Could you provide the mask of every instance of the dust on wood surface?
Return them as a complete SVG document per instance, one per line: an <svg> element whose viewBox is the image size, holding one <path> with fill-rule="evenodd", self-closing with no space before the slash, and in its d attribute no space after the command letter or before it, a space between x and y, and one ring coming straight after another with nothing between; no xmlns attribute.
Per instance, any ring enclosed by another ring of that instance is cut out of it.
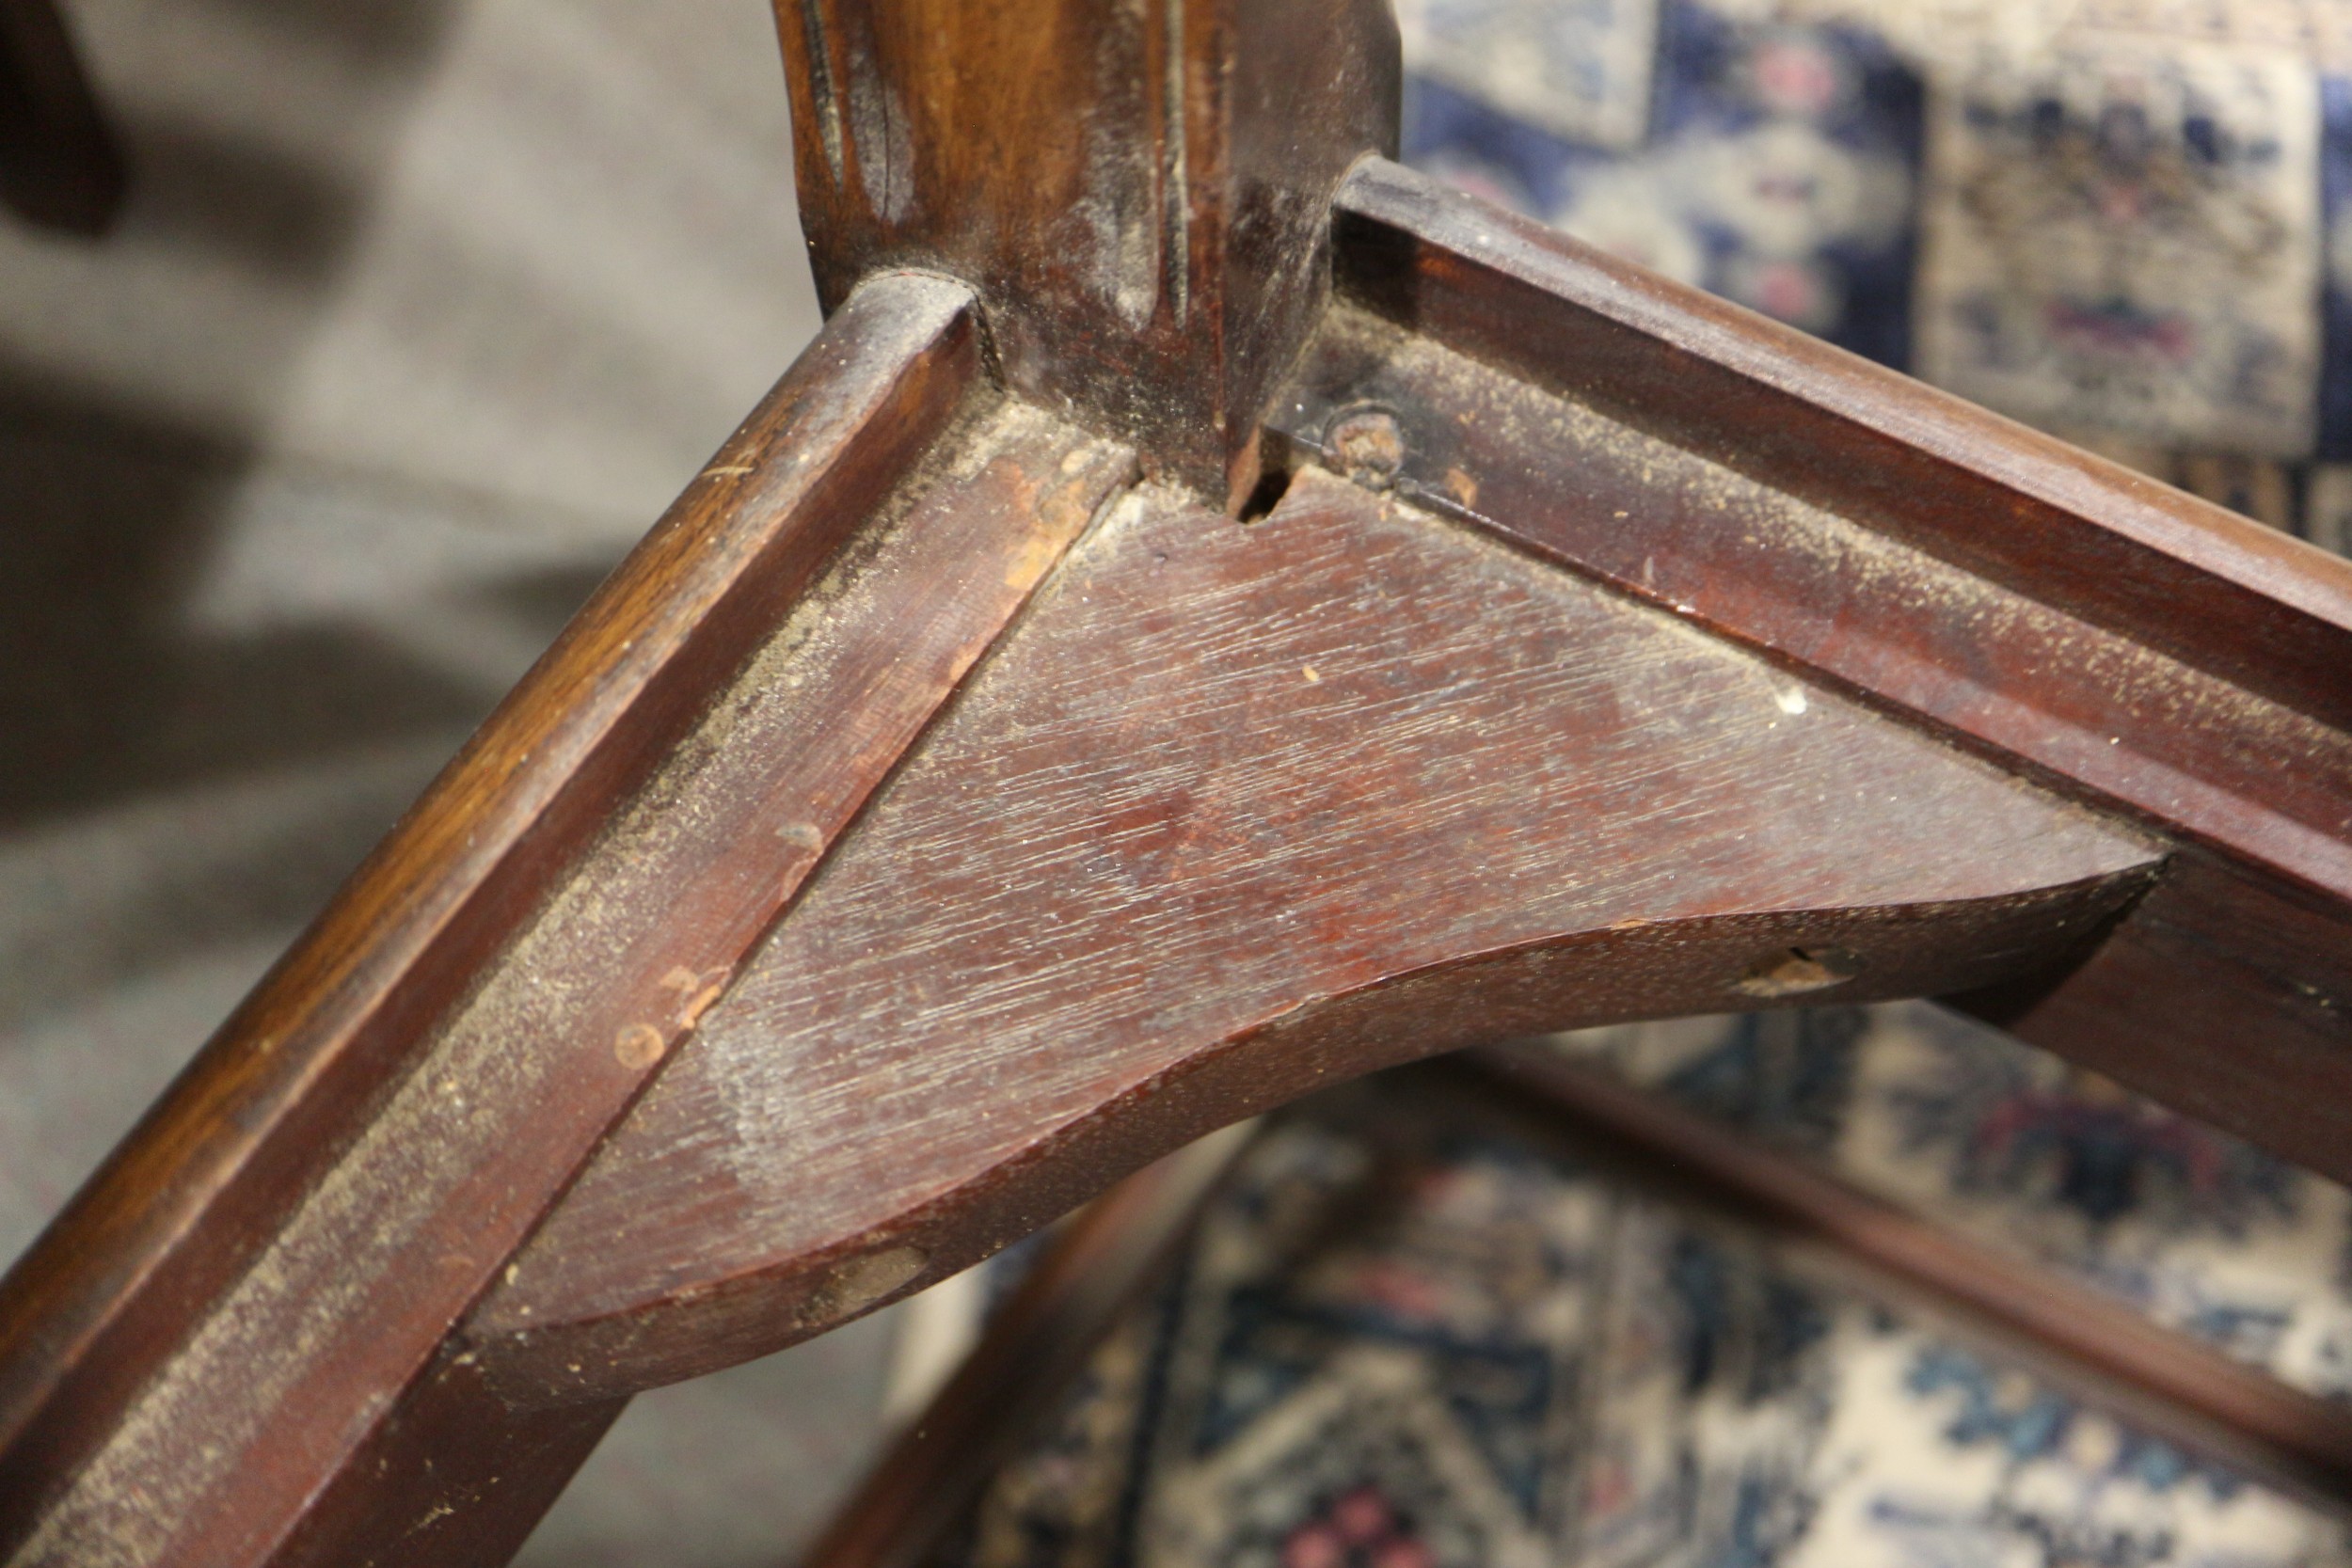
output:
<svg viewBox="0 0 2352 1568"><path fill-rule="evenodd" d="M526 1252L518 1280L473 1323L485 1338L693 1297L716 1283L916 1240L957 1255L1000 1243L1118 1171L1022 1177L985 1217L907 1227L1099 1116L1113 1122L1188 1058L1259 1031L1269 1094L1323 1047L1280 1033L1321 1004L1454 963L1588 932L1611 937L1617 958L1544 992L1550 1009L1694 1011L1754 1006L1811 920L1844 934L1836 963L1865 974L1908 923L1964 966L1972 937L1953 910L2018 909L2056 895L2042 938L2113 898L2152 855L2126 836L1762 661L1469 531L1310 470L1267 520L1245 526L1150 490L1131 495L1083 543L882 795ZM611 1377L644 1375L648 1336L740 1354L810 1313L806 1286L745 1339L705 1322L657 1335L617 1321L597 1343ZM1310 1077L1438 1047L1436 1037L1313 1062ZM1757 935L1717 951L1677 926L1756 918ZM1248 1114L1249 1089L1174 1118ZM1711 952L1703 978L1677 952Z"/></svg>
<svg viewBox="0 0 2352 1568"><path fill-rule="evenodd" d="M615 819L502 953L485 961L470 997L428 1041L421 1061L282 1225L252 1268L223 1296L44 1518L17 1562L86 1564L257 1559L348 1449L367 1439L629 1097L723 991L728 976L885 771L1101 503L1133 478L1133 452L992 394L941 437L940 449L799 601L646 785L614 806Z"/></svg>

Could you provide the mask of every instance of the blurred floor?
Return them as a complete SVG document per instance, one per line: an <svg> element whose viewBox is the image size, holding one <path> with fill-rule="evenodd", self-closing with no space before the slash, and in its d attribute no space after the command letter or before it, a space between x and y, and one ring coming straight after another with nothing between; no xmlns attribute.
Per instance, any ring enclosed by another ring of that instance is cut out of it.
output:
<svg viewBox="0 0 2352 1568"><path fill-rule="evenodd" d="M19 1252L813 332L818 318L792 209L782 76L762 0L683 8L626 0L67 0L91 71L127 145L135 188L116 232L93 245L0 221L0 1259ZM640 1402L522 1560L537 1565L766 1563L788 1555L872 1442L889 1327L878 1321L788 1355Z"/></svg>

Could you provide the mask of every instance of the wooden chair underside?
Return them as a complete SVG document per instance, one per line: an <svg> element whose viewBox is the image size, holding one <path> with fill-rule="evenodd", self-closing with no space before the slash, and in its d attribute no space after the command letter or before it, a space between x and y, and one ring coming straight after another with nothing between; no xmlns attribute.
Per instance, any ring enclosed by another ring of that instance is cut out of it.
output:
<svg viewBox="0 0 2352 1568"><path fill-rule="evenodd" d="M1964 990L2008 977L2090 930L2144 885L2158 858L2140 841L1649 610L1408 506L1309 469L1266 519L1247 525L1150 489L1128 492L1080 543L833 856L475 1319L486 1358L527 1357L524 1385L598 1394L731 1361L895 1291L958 1270L1071 1207L1117 1171L1330 1080L1482 1038L1820 993L1877 997Z"/></svg>
<svg viewBox="0 0 2352 1568"><path fill-rule="evenodd" d="M1435 190L1374 160L1343 187L1333 242L1340 291L1272 405L1263 516L1221 512L1128 445L998 384L972 290L917 271L868 277L815 346L54 1233L103 1238L100 1270L48 1245L0 1296L0 1493L42 1500L12 1561L329 1560L365 1536L397 1560L500 1560L631 1391L774 1350L964 1267L1182 1142L1343 1076L1484 1039L1619 1020L1850 999L1944 994L2340 1176L2352 860L2352 574L2220 513ZM373 1477L433 1472L389 1496Z"/></svg>

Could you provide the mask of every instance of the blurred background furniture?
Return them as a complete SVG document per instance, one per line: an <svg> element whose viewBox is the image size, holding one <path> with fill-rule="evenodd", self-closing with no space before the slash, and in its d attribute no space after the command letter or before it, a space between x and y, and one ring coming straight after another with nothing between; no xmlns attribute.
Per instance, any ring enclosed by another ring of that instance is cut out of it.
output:
<svg viewBox="0 0 2352 1568"><path fill-rule="evenodd" d="M2316 1369L2279 1358L2332 1304L2296 1266L2199 1257L2230 1200L2161 1175L2165 1153L2215 1135L2111 1092L2106 1129L2137 1152L2103 1159L2088 1128L2026 1134L2018 1115L2038 1080L2042 1117L2087 1109L2090 1093L1991 1032L1922 1004L1859 1020L1834 1011L1645 1027L1526 1044L1383 1075L1298 1102L1241 1145L1187 1153L1220 1178L1205 1199L1168 1201L1206 1174L1157 1166L1065 1226L1036 1258L989 1266L1013 1277L957 1379L899 1434L803 1566L1175 1562L1939 1561L1999 1552L2020 1561L2333 1561L2343 1546L2346 1415L2296 1391ZM1984 1078L2010 1075L1945 1142L1872 1169L1867 1157L1906 1093ZM2324 1185L2219 1139L2203 1149L2265 1187L2265 1225L2337 1230L2343 1212ZM2224 1311L2169 1329L2134 1284L2237 1292L2236 1334L2216 1340ZM2011 1113L1996 1192L1941 1185L1950 1155L2000 1117ZM2093 1182L2124 1198L2098 1226L2052 1223L2098 1209ZM2127 1256L2154 1264L2136 1281L2115 1266Z"/></svg>

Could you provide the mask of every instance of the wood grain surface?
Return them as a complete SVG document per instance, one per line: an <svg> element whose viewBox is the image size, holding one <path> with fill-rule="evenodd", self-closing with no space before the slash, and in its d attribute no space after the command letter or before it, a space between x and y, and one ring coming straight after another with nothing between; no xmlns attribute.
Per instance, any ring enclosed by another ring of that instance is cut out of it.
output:
<svg viewBox="0 0 2352 1568"><path fill-rule="evenodd" d="M588 1399L744 1358L965 1265L1197 1133L1377 1065L1533 1028L1787 1001L1800 994L1917 995L2029 965L2083 935L2144 883L2153 852L2127 836L1650 610L1428 515L1309 471L1265 521L1247 526L1149 490L1130 497L1079 547L611 1142L469 1328L492 1380Z"/></svg>
<svg viewBox="0 0 2352 1568"><path fill-rule="evenodd" d="M1447 515L1472 521L2099 808L2122 814L2183 844L2162 888L2071 978L1969 999L1987 1017L2342 1180L2352 1175L2352 564L1389 166L1369 164L1343 188L1338 257L1343 293L1272 419L1303 450Z"/></svg>
<svg viewBox="0 0 2352 1568"><path fill-rule="evenodd" d="M1574 398L1550 393L1362 311L1341 311L1327 328L1279 420L1321 451L1351 409L1390 411L1401 436L1398 493L1492 528L1716 633L1733 637L2092 796L2319 890L2352 891L2352 736L2323 716L2260 693L2077 611L2059 594L2021 592L1946 560L1867 519L1811 502Z"/></svg>
<svg viewBox="0 0 2352 1568"><path fill-rule="evenodd" d="M933 280L889 280L845 309L822 341L826 352L788 375L644 546L627 562L0 1286L0 1550L21 1537L43 1502L120 1418L123 1408L273 1238L278 1223L365 1128L379 1098L415 1066L425 1035L545 893L549 877L602 825L611 808L747 652L773 597L795 594L952 416L979 371L966 292Z"/></svg>
<svg viewBox="0 0 2352 1568"><path fill-rule="evenodd" d="M1334 201L1335 255L1343 291L1418 332L1796 496L1875 528L2343 728L2352 718L2352 562L1699 291L1672 281L1388 162L1365 160Z"/></svg>
<svg viewBox="0 0 2352 1568"><path fill-rule="evenodd" d="M1395 27L1385 0L1036 0L1018 7L946 0L777 0L778 20L792 91L801 209L821 297L830 303L880 267L930 267L967 280L981 293L999 365L1014 389L1069 417L1137 442L1152 470L1235 502L1255 483L1257 421L1327 295L1329 193L1360 154L1395 150L1399 72Z"/></svg>
<svg viewBox="0 0 2352 1568"><path fill-rule="evenodd" d="M894 393L942 346L971 350L961 289L912 277L845 307L784 408L723 450L670 530L654 535L534 679L565 682L561 710L578 721L612 686L581 690L566 658L626 658L647 643L677 713L628 727L630 780L597 779L583 841L494 946L476 931L462 993L419 1021L429 990L417 966L383 977L421 1024L351 1138L303 1148L305 1181L237 1273L158 1347L154 1371L56 1486L39 1526L12 1560L33 1563L359 1560L358 1543L423 1544L407 1527L446 1513L535 1445L584 1455L576 1431L489 1422L440 1343L771 920L871 788L1104 498L1132 477L1134 456L961 377L933 384L916 416L930 446L876 452L875 399L854 400L863 383ZM808 487L826 427L866 431L856 448L883 487L861 496ZM452 1459L471 1441L492 1471L409 1466L389 1490L369 1473L387 1444ZM272 1052L234 1022L190 1082ZM338 1502L337 1477L361 1476L346 1533L303 1526L306 1511ZM798 573L751 572L750 550L764 537L801 541ZM561 747L476 745L471 759L563 761ZM380 925L354 936L354 960L389 965ZM726 641L698 665L653 632ZM739 603L730 626L728 602L691 591L717 572ZM201 1221L257 1223L215 1202ZM810 406L817 429L794 428L795 404Z"/></svg>

